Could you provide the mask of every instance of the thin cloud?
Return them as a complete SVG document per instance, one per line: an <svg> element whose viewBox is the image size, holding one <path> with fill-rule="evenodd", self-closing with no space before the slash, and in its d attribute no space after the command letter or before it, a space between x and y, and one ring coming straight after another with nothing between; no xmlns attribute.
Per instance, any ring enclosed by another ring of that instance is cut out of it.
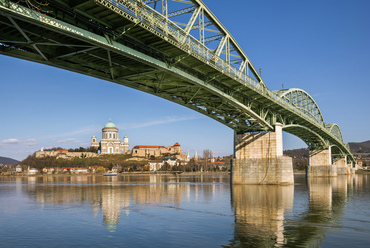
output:
<svg viewBox="0 0 370 248"><path fill-rule="evenodd" d="M37 141L34 139L21 140L13 138L5 140L1 141L0 142L0 146L18 145L27 146L32 146L37 145Z"/></svg>
<svg viewBox="0 0 370 248"><path fill-rule="evenodd" d="M79 141L81 140L70 138L66 138L68 139L59 140L55 142L60 143L80 143L83 141Z"/></svg>
<svg viewBox="0 0 370 248"><path fill-rule="evenodd" d="M16 145L19 150L20 148L21 147L28 147L29 150L29 148L37 145L37 141L34 139L20 140L15 138L11 138L6 140L0 141L0 147L1 147L5 149L7 148L12 149L14 148L10 148Z"/></svg>
<svg viewBox="0 0 370 248"><path fill-rule="evenodd" d="M29 139L25 140L23 143L22 141L23 145L28 146L34 146L38 144L36 140L34 139Z"/></svg>
<svg viewBox="0 0 370 248"><path fill-rule="evenodd" d="M53 135L49 135L46 137L44 137L42 138L55 139L63 137L72 137L80 135L86 135L86 134L90 135L95 133L102 128L101 126L93 125L89 126L83 127L73 131L64 133L60 133Z"/></svg>
<svg viewBox="0 0 370 248"><path fill-rule="evenodd" d="M190 117L180 117L173 116L175 117L165 117L159 120L155 120L147 122L141 123L133 123L126 125L120 125L124 127L123 129L131 129L147 127L158 125L166 124L176 122L178 122L190 120L200 119L201 117L190 116Z"/></svg>
<svg viewBox="0 0 370 248"><path fill-rule="evenodd" d="M93 133L97 132L97 130L101 130L102 127L101 126L93 125L92 126L88 126L75 130L71 132L65 133L58 136L73 136L89 134L89 135Z"/></svg>
<svg viewBox="0 0 370 248"><path fill-rule="evenodd" d="M6 139L8 140L4 140L0 142L0 144L5 145L13 145L21 143L21 141L17 139Z"/></svg>

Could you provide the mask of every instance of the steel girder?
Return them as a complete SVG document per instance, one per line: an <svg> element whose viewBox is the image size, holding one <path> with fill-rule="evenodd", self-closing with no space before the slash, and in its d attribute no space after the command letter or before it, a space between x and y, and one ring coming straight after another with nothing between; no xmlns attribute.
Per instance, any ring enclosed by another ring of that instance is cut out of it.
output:
<svg viewBox="0 0 370 248"><path fill-rule="evenodd" d="M171 1L107 0L55 0L32 2L49 3L36 9L22 2L0 0L0 53L53 66L104 79L156 95L200 112L226 125L240 133L244 132L273 130L273 126L277 121L287 125L304 126L308 130L319 135L330 144L338 145L346 154L350 154L348 148L329 130L318 116L322 116L312 98L303 91L298 91L303 97L292 91L283 97L267 89L262 79L248 58L233 38L207 7L200 0L182 1ZM156 10L157 2L162 2L161 14ZM322 142L315 137L309 143ZM285 129L296 133L291 126Z"/></svg>

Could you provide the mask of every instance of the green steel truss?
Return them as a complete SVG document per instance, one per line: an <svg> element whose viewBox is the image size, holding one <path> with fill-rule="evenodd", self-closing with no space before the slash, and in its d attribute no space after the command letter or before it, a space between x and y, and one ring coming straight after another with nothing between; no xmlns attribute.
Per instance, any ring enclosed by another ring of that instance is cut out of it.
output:
<svg viewBox="0 0 370 248"><path fill-rule="evenodd" d="M337 156L348 156L350 161L355 161L347 144L343 143L341 132L337 124L326 124L316 103L308 93L298 88L272 92L267 87L249 59L231 35L201 0L196 0L50 0L0 0L0 53L6 55L37 62L99 78L146 92L185 106L217 120L239 133L265 131L272 131L276 122L282 123L284 130L301 138L312 149L324 149L331 146Z"/></svg>

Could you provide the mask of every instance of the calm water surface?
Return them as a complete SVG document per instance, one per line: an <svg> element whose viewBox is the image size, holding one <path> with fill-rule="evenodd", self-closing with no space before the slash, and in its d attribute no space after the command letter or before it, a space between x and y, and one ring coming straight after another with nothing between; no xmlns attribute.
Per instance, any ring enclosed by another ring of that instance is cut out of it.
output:
<svg viewBox="0 0 370 248"><path fill-rule="evenodd" d="M336 178L317 178L307 181L303 175L295 175L295 186L230 186L228 175L182 175L178 176L166 175L127 175L114 177L92 176L60 176L0 178L0 247L7 247L368 247L370 240L370 175L340 176Z"/></svg>

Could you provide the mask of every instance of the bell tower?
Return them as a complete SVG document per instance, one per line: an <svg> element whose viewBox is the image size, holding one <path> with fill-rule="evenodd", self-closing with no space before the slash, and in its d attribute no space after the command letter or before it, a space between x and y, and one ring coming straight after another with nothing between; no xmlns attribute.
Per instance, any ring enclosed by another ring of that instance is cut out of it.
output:
<svg viewBox="0 0 370 248"><path fill-rule="evenodd" d="M97 139L95 135L94 134L91 138L91 146L94 147L98 148L99 146L99 142L98 144Z"/></svg>

